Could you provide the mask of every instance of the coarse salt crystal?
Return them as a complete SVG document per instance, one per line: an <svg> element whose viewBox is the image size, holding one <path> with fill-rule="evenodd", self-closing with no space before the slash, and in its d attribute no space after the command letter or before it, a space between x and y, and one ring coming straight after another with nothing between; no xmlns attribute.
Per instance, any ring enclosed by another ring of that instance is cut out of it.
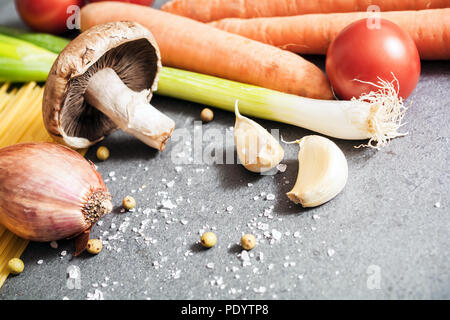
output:
<svg viewBox="0 0 450 320"><path fill-rule="evenodd" d="M262 287L256 288L253 289L255 293L259 293L262 294L266 292L266 287L260 286Z"/></svg>
<svg viewBox="0 0 450 320"><path fill-rule="evenodd" d="M171 200L167 199L163 199L161 202L162 207L165 209L169 209L169 210L173 209L177 207L175 204L173 204Z"/></svg>
<svg viewBox="0 0 450 320"><path fill-rule="evenodd" d="M94 293L88 293L87 295L87 299L90 300L104 300L104 298L103 294L100 290L96 289L95 289Z"/></svg>
<svg viewBox="0 0 450 320"><path fill-rule="evenodd" d="M271 201L275 199L275 195L273 194L268 194L266 197L267 200Z"/></svg>
<svg viewBox="0 0 450 320"><path fill-rule="evenodd" d="M331 248L327 250L328 257L329 255L330 257L334 255L335 254L335 250Z"/></svg>
<svg viewBox="0 0 450 320"><path fill-rule="evenodd" d="M241 253L241 260L245 261L249 261L250 259L250 257L247 251L243 250Z"/></svg>
<svg viewBox="0 0 450 320"><path fill-rule="evenodd" d="M282 236L281 232L277 231L279 230L273 229L272 231L272 235L273 239L278 240L280 240Z"/></svg>
<svg viewBox="0 0 450 320"><path fill-rule="evenodd" d="M168 182L167 182L166 186L169 188L172 188L174 186L175 182L173 179L172 181Z"/></svg>

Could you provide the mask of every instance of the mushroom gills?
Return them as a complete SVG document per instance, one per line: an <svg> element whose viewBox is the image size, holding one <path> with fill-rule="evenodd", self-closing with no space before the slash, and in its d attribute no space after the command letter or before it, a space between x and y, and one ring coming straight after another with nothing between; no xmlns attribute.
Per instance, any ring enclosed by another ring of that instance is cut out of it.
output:
<svg viewBox="0 0 450 320"><path fill-rule="evenodd" d="M89 104L93 106L106 115L122 130L134 136L146 144L161 151L163 150L167 141L171 135L175 126L174 121L151 105L148 101L148 97L151 93L150 90L143 90L139 92L135 92L126 86L114 70L110 68L104 68L93 75L89 80L84 97Z"/></svg>

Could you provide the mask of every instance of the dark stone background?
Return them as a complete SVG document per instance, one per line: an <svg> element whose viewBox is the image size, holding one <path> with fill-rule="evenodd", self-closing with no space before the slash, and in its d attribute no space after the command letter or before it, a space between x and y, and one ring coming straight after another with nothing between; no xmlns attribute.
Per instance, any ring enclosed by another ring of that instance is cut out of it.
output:
<svg viewBox="0 0 450 320"><path fill-rule="evenodd" d="M381 151L354 148L359 142L335 140L348 158L349 176L347 186L336 199L318 208L305 210L291 203L284 194L294 185L297 173L297 145L285 146L287 171L273 176L261 176L250 173L238 165L182 165L178 173L172 158L176 159L182 145L188 154L188 146L172 141L162 154L117 131L103 142L111 151L111 159L100 164L95 157L95 147L86 156L96 163L113 195L115 208L113 213L103 218L103 224L95 227L93 235L109 241L98 257L87 254L74 258L72 241L59 241L59 249L52 249L48 243L31 243L24 253L25 271L19 276L9 278L0 290L0 299L83 299L94 296L109 299L334 299L339 298L362 299L437 299L450 298L449 181L449 151L450 63L446 62L423 62L420 82L406 103L411 106L405 118L407 136L395 140ZM174 119L178 128L187 128L193 135L193 126L203 106L188 102L155 96L151 103ZM252 232L263 239L251 253L250 266L243 266L238 242L243 232ZM268 129L277 128L286 140L293 140L312 133L304 129L268 121L257 121ZM204 132L212 128L223 132L234 124L234 114L215 109L215 120L203 127ZM21 26L12 1L0 1L0 24ZM199 231L213 229L218 237L218 246L205 251L198 245ZM67 283L67 269L73 265L80 270L80 289L70 289ZM129 193L136 198L138 211L120 214L121 199ZM282 232L282 239L272 242L264 237L264 227L270 235L273 229ZM178 206L166 213L158 209L165 198ZM323 68L324 57L306 57ZM262 192L275 194L275 200L269 201L260 196ZM372 286L378 274L380 281L379 290ZM175 181L172 187L166 186L169 181ZM230 206L234 207L230 213L225 209Z"/></svg>

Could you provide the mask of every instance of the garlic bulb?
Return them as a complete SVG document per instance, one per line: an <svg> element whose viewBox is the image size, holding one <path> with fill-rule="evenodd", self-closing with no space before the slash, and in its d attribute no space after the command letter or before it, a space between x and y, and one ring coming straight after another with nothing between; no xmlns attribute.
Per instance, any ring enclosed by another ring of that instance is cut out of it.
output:
<svg viewBox="0 0 450 320"><path fill-rule="evenodd" d="M234 131L235 137L235 142L238 156L241 163L247 170L258 173L268 171L280 163L284 156L284 151L278 142L269 132L256 122L240 114L238 108L238 102L236 99L235 110L236 119Z"/></svg>
<svg viewBox="0 0 450 320"><path fill-rule="evenodd" d="M106 187L99 173L95 170L94 166L78 153L66 147L57 144L47 143L23 143L0 149L0 223L12 232L23 238L35 241L49 241L78 236L76 240L76 255L84 250L89 237L89 232L93 225L105 214L112 210L111 196Z"/></svg>
<svg viewBox="0 0 450 320"><path fill-rule="evenodd" d="M296 203L300 203L303 207L313 207L318 206L330 200L342 191L347 181L348 173L348 168L346 159L343 153L337 145L329 139L315 135L306 136L296 142L300 147L298 156L299 166L298 176L295 185L291 191L287 193L288 198Z"/></svg>

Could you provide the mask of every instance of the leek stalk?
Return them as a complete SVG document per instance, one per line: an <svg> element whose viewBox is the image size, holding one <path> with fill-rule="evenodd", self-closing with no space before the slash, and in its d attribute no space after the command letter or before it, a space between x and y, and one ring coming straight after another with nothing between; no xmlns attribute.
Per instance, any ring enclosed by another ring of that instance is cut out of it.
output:
<svg viewBox="0 0 450 320"><path fill-rule="evenodd" d="M51 67L53 63L54 58L36 60L32 60L24 61L0 56L0 82L23 82L34 81L38 82L46 80Z"/></svg>

